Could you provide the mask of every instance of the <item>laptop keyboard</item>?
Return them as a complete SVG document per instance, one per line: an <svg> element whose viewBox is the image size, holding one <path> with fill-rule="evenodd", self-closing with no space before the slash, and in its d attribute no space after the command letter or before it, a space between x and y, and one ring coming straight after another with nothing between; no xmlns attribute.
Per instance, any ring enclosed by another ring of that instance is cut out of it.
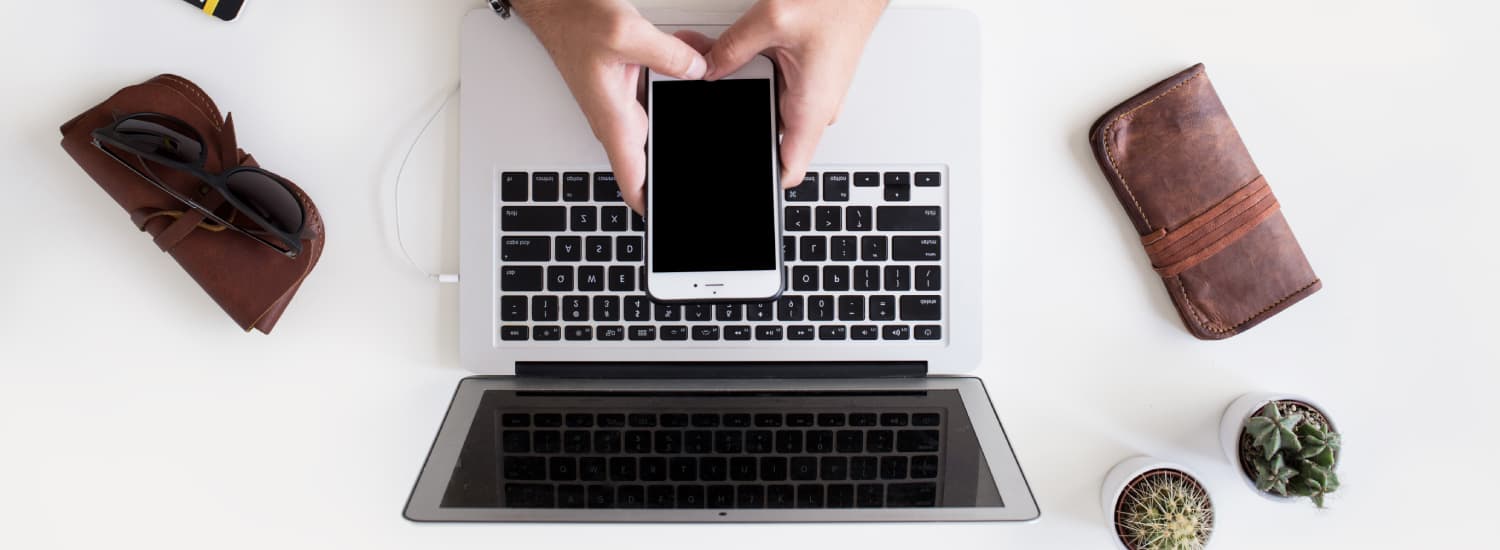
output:
<svg viewBox="0 0 1500 550"><path fill-rule="evenodd" d="M937 506L942 479L943 413L939 410L881 411L788 413L679 411L673 412L530 412L496 411L503 505L510 508L852 508Z"/></svg>
<svg viewBox="0 0 1500 550"><path fill-rule="evenodd" d="M792 342L942 341L945 333L945 233L946 172L940 167L893 170L844 169L809 172L800 186L785 191L783 239L786 289L777 301L742 303L662 304L646 296L644 262L645 222L622 202L612 173L568 171L509 171L499 174L499 207L497 345L547 345L578 341L614 342L621 346L726 341L750 345Z"/></svg>

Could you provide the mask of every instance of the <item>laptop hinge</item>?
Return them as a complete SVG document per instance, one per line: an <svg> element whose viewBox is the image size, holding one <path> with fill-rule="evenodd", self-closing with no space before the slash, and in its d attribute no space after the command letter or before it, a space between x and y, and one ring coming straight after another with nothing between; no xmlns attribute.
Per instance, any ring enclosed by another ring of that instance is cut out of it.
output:
<svg viewBox="0 0 1500 550"><path fill-rule="evenodd" d="M516 362L517 376L558 378L681 379L856 378L905 378L926 376L928 368L925 361L850 362Z"/></svg>

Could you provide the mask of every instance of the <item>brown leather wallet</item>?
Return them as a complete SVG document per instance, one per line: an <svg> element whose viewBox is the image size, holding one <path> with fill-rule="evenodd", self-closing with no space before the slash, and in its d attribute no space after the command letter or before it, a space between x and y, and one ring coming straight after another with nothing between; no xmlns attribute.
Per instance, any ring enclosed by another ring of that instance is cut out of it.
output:
<svg viewBox="0 0 1500 550"><path fill-rule="evenodd" d="M192 126L204 140L207 170L215 174L236 166L258 166L252 156L237 147L232 118L223 118L215 104L198 86L179 76L165 74L120 90L108 99L62 125L62 147L96 183L124 209L137 229L152 235L157 246L172 257L241 328L269 334L319 258L325 241L323 220L310 198L296 185L289 186L302 203L308 228L301 253L293 259L248 237L216 225L93 146L92 131L111 124L116 117L136 113L157 113L172 116ZM190 174L156 169L155 174L175 190L212 208L224 201ZM138 157L127 157L139 169L149 170Z"/></svg>
<svg viewBox="0 0 1500 550"><path fill-rule="evenodd" d="M1201 63L1142 92L1103 115L1090 131L1090 141L1097 161L1139 234L1154 268L1162 278L1183 321L1194 336L1203 339L1224 339L1245 331L1320 289L1322 284L1309 265L1263 175L1259 172L1208 78Z"/></svg>

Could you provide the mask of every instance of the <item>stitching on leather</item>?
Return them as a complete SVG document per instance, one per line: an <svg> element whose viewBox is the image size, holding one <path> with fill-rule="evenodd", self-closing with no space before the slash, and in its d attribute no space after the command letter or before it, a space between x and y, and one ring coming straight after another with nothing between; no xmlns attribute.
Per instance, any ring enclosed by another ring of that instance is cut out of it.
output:
<svg viewBox="0 0 1500 550"><path fill-rule="evenodd" d="M192 92L196 95L200 105L207 107L209 111L213 112L214 116L209 118L215 129L221 129L220 122L221 116L217 108L201 89L182 78L171 74L162 74L161 77L169 81L175 82L180 84Z"/></svg>
<svg viewBox="0 0 1500 550"><path fill-rule="evenodd" d="M214 116L204 111L201 105L191 103L192 98L183 93L179 90L173 87L158 83L148 83L144 85L156 86L170 91L190 101L189 106L195 110L212 124L216 130L219 129Z"/></svg>
<svg viewBox="0 0 1500 550"><path fill-rule="evenodd" d="M1138 200L1120 170L1112 153L1111 138L1115 125L1120 121L1132 115L1136 112L1156 102L1164 97L1173 93L1194 80L1204 75L1206 71L1199 72L1149 100L1123 113L1110 122L1103 130L1104 148L1112 170L1136 208L1146 226L1148 232L1153 230L1153 225L1145 213Z"/></svg>
<svg viewBox="0 0 1500 550"><path fill-rule="evenodd" d="M1233 329L1238 327L1257 318L1280 305L1292 297L1305 291L1312 286L1319 283L1321 279L1314 279L1313 281L1267 306L1260 311L1231 327Z"/></svg>
<svg viewBox="0 0 1500 550"><path fill-rule="evenodd" d="M1185 284L1183 284L1180 276L1173 276L1175 281L1193 317L1204 329L1217 334L1231 333L1236 332L1239 327L1256 319L1285 302L1289 299L1305 291L1320 282L1320 279L1315 279L1302 287L1275 301L1249 317L1227 328L1218 328L1223 326L1206 320L1206 313L1201 317L1194 302L1187 292Z"/></svg>

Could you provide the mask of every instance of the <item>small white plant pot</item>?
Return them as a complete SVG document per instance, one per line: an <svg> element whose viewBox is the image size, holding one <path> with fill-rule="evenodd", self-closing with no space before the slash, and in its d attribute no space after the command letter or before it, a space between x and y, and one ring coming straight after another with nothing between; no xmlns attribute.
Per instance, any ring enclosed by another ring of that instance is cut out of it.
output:
<svg viewBox="0 0 1500 550"><path fill-rule="evenodd" d="M1268 392L1244 394L1230 403L1221 417L1220 440L1222 450L1238 476L1253 492L1275 502L1289 502L1301 497L1285 497L1259 490L1255 485L1255 479L1246 473L1250 468L1241 461L1239 450L1239 443L1245 421L1257 413L1268 403L1275 401L1292 401L1299 402L1319 411L1329 423L1331 428L1335 426L1332 416L1319 404L1303 396Z"/></svg>
<svg viewBox="0 0 1500 550"><path fill-rule="evenodd" d="M1116 507L1128 486L1139 477L1146 473L1158 470L1175 470L1191 478L1207 491L1200 477L1184 466L1174 463L1147 456L1138 456L1121 461L1109 471L1105 477L1101 490L1101 508L1110 531L1109 535L1114 547L1119 550L1132 550L1123 541L1116 523ZM1209 507L1213 508L1212 498L1209 494Z"/></svg>

